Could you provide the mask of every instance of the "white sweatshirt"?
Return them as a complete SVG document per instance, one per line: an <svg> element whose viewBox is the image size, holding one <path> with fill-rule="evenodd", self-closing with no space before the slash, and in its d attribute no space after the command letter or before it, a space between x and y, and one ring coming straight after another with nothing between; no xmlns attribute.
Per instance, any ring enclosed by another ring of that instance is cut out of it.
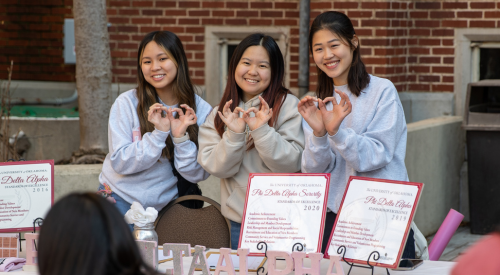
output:
<svg viewBox="0 0 500 275"><path fill-rule="evenodd" d="M159 211L173 199L177 197L177 178L173 175L171 163L165 158L161 156L167 138L170 133L157 130L143 134L141 140L133 142L133 130L140 128L139 119L137 113L138 100L135 89L123 93L116 100L111 108L108 127L109 151L104 162L99 178L100 184L107 183L113 191L129 203L136 201L140 203L145 207L154 207ZM183 177L192 182L198 182L206 179L209 175L197 162L197 156L198 150L187 134L181 138L173 138L174 148L174 161L176 169ZM197 124L201 126L212 109L210 105L196 94Z"/></svg>
<svg viewBox="0 0 500 275"><path fill-rule="evenodd" d="M369 85L364 89L358 97L351 93L347 85L334 87L347 94L352 104L352 111L343 121L337 133L333 136L326 135L322 137L316 137L307 123L303 119L303 126L305 137L305 147L302 157L302 173L331 173L331 178L328 202L328 208L337 214L348 180L350 176L359 176L394 180L409 181L404 161L406 152L407 130L403 108L396 89L389 80L370 75ZM327 110L332 110L332 103L327 103ZM340 96L335 94L336 101L340 104Z"/></svg>

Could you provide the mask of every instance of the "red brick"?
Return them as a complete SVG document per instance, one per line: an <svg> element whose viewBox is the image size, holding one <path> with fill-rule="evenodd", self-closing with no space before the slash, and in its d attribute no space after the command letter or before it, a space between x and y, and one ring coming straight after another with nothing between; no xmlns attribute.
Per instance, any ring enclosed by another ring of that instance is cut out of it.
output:
<svg viewBox="0 0 500 275"><path fill-rule="evenodd" d="M409 68L409 72L414 73L429 73L430 71L430 67L428 66L410 66Z"/></svg>
<svg viewBox="0 0 500 275"><path fill-rule="evenodd" d="M183 0L178 2L180 3L178 4L180 8L199 8L200 6L200 2L198 1L187 1Z"/></svg>
<svg viewBox="0 0 500 275"><path fill-rule="evenodd" d="M385 27L390 26L390 21L388 20L380 20L370 19L368 20L362 20L362 26L365 27Z"/></svg>
<svg viewBox="0 0 500 275"><path fill-rule="evenodd" d="M139 10L137 9L120 9L119 12L120 15L139 15Z"/></svg>
<svg viewBox="0 0 500 275"><path fill-rule="evenodd" d="M191 51L204 50L204 45L202 45L198 43L194 44L187 44L186 46L186 50Z"/></svg>
<svg viewBox="0 0 500 275"><path fill-rule="evenodd" d="M178 21L179 21L179 25L199 25L200 23L200 19L196 18L179 18Z"/></svg>
<svg viewBox="0 0 500 275"><path fill-rule="evenodd" d="M247 20L245 19L225 19L225 24L232 25L247 25Z"/></svg>
<svg viewBox="0 0 500 275"><path fill-rule="evenodd" d="M374 35L378 37L383 36L394 36L395 34L395 30L391 29L376 29L376 34Z"/></svg>
<svg viewBox="0 0 500 275"><path fill-rule="evenodd" d="M132 4L133 7L153 7L153 1L133 1Z"/></svg>
<svg viewBox="0 0 500 275"><path fill-rule="evenodd" d="M212 16L217 17L234 17L235 13L234 10L213 10L212 12Z"/></svg>
<svg viewBox="0 0 500 275"><path fill-rule="evenodd" d="M432 35L435 36L454 36L454 30L452 29L433 29L432 31Z"/></svg>
<svg viewBox="0 0 500 275"><path fill-rule="evenodd" d="M449 18L455 18L455 12L451 11L431 11L430 14L430 18L434 19Z"/></svg>
<svg viewBox="0 0 500 275"><path fill-rule="evenodd" d="M444 20L441 22L443 27L449 27L462 28L466 28L467 26L467 21L465 20Z"/></svg>
<svg viewBox="0 0 500 275"><path fill-rule="evenodd" d="M454 55L454 48L433 48L432 50L433 54L438 55Z"/></svg>
<svg viewBox="0 0 500 275"><path fill-rule="evenodd" d="M236 12L236 17L257 17L259 16L259 12L258 11L248 10L240 10Z"/></svg>
<svg viewBox="0 0 500 275"><path fill-rule="evenodd" d="M298 3L288 2L275 2L275 9L297 9L298 7Z"/></svg>
<svg viewBox="0 0 500 275"><path fill-rule="evenodd" d="M65 14L72 15L72 9L70 8L52 8L51 11L52 14Z"/></svg>
<svg viewBox="0 0 500 275"><path fill-rule="evenodd" d="M439 2L416 2L415 4L415 8L418 9L440 9L441 7L441 3Z"/></svg>
<svg viewBox="0 0 500 275"><path fill-rule="evenodd" d="M495 3L491 2L471 2L470 4L470 8L473 9L495 9Z"/></svg>
<svg viewBox="0 0 500 275"><path fill-rule="evenodd" d="M372 11L348 11L347 15L351 18L355 17L358 18L369 18L373 16Z"/></svg>
<svg viewBox="0 0 500 275"><path fill-rule="evenodd" d="M122 51L111 51L111 57L117 57L115 58L124 57L128 57L128 52Z"/></svg>
<svg viewBox="0 0 500 275"><path fill-rule="evenodd" d="M365 9L390 9L390 2L362 2L361 5L362 8Z"/></svg>
<svg viewBox="0 0 500 275"><path fill-rule="evenodd" d="M455 68L451 67L435 66L432 67L432 72L435 73L453 73Z"/></svg>
<svg viewBox="0 0 500 275"><path fill-rule="evenodd" d="M432 87L432 91L449 92L453 92L454 90L454 85L438 84L433 84Z"/></svg>
<svg viewBox="0 0 500 275"><path fill-rule="evenodd" d="M203 18L202 21L202 25L223 25L223 19L219 18Z"/></svg>
<svg viewBox="0 0 500 275"><path fill-rule="evenodd" d="M445 46L453 46L454 44L454 40L452 39L442 39L442 45Z"/></svg>
<svg viewBox="0 0 500 275"><path fill-rule="evenodd" d="M392 67L389 67L375 66L375 74L380 75L393 74L395 72L395 68L391 66Z"/></svg>
<svg viewBox="0 0 500 275"><path fill-rule="evenodd" d="M195 58L198 59L204 59L205 58L204 53L195 53Z"/></svg>
<svg viewBox="0 0 500 275"><path fill-rule="evenodd" d="M210 16L210 11L206 10L189 10L189 16L199 17L206 16Z"/></svg>
<svg viewBox="0 0 500 275"><path fill-rule="evenodd" d="M153 24L153 19L151 18L133 18L131 19L132 23L133 24Z"/></svg>
<svg viewBox="0 0 500 275"><path fill-rule="evenodd" d="M226 7L229 8L248 8L248 6L249 6L247 2L226 2Z"/></svg>
<svg viewBox="0 0 500 275"><path fill-rule="evenodd" d="M482 18L483 16L482 12L480 11L475 12L471 11L460 11L458 12L457 13L457 18Z"/></svg>
<svg viewBox="0 0 500 275"><path fill-rule="evenodd" d="M332 9L332 2L313 2L311 3L310 4L310 8L311 10L320 9Z"/></svg>
<svg viewBox="0 0 500 275"><path fill-rule="evenodd" d="M410 29L410 36L430 36L430 29L422 29L418 28L420 29Z"/></svg>
<svg viewBox="0 0 500 275"><path fill-rule="evenodd" d="M252 9L269 9L273 8L273 3L271 2L251 2L250 5Z"/></svg>
<svg viewBox="0 0 500 275"><path fill-rule="evenodd" d="M430 85L428 84L409 84L409 91L430 91Z"/></svg>
<svg viewBox="0 0 500 275"><path fill-rule="evenodd" d="M224 2L220 1L222 2L216 1L218 2L208 2L206 1L202 3L203 8L224 8Z"/></svg>
<svg viewBox="0 0 500 275"><path fill-rule="evenodd" d="M149 33L155 31L159 31L160 29L160 27L154 26L141 26L140 28L140 32L145 33Z"/></svg>
<svg viewBox="0 0 500 275"><path fill-rule="evenodd" d="M116 9L112 9L108 8L107 11L107 15L116 15L117 14L117 10Z"/></svg>
<svg viewBox="0 0 500 275"><path fill-rule="evenodd" d="M472 19L469 23L469 27L474 28L495 28L495 21L472 21Z"/></svg>
<svg viewBox="0 0 500 275"><path fill-rule="evenodd" d="M409 48L409 54L415 55L416 54L429 54L430 52L431 51L427 48L417 47L413 47Z"/></svg>
<svg viewBox="0 0 500 275"><path fill-rule="evenodd" d="M419 75L418 78L419 82L438 82L440 81L440 77L436 75Z"/></svg>
<svg viewBox="0 0 500 275"><path fill-rule="evenodd" d="M108 22L112 23L113 24L126 24L130 23L130 19L127 17L108 17Z"/></svg>
<svg viewBox="0 0 500 275"><path fill-rule="evenodd" d="M269 17L276 18L281 17L282 19L283 15L283 12L281 11L261 11L261 17Z"/></svg>
<svg viewBox="0 0 500 275"><path fill-rule="evenodd" d="M130 7L131 3L130 1L110 1L109 4L110 7Z"/></svg>
<svg viewBox="0 0 500 275"><path fill-rule="evenodd" d="M129 36L128 35L118 34L110 34L110 40L118 40L125 41L129 40Z"/></svg>
<svg viewBox="0 0 500 275"><path fill-rule="evenodd" d="M335 1L334 4L334 8L337 9L354 9L358 8L358 3L356 2L351 2Z"/></svg>
<svg viewBox="0 0 500 275"><path fill-rule="evenodd" d="M300 15L299 11L285 11L285 18L299 18L300 16Z"/></svg>
<svg viewBox="0 0 500 275"><path fill-rule="evenodd" d="M155 24L172 24L172 25L176 24L176 21L178 21L174 18L155 18Z"/></svg>
<svg viewBox="0 0 500 275"><path fill-rule="evenodd" d="M249 25L253 26L254 25L268 26L272 25L272 19L248 19L250 20Z"/></svg>
<svg viewBox="0 0 500 275"><path fill-rule="evenodd" d="M152 10L142 10L142 15L154 16L157 15L162 15L162 10L154 9L150 9Z"/></svg>
<svg viewBox="0 0 500 275"><path fill-rule="evenodd" d="M175 33L183 33L185 28L184 27L172 26L162 26L161 30L165 31L169 31ZM174 18L173 20L175 20ZM140 42L140 39L139 40Z"/></svg>
<svg viewBox="0 0 500 275"><path fill-rule="evenodd" d="M136 26L118 26L116 27L118 32L127 32L131 33L134 32L138 32L138 27Z"/></svg>
<svg viewBox="0 0 500 275"><path fill-rule="evenodd" d="M204 27L186 27L186 33L204 33L205 30Z"/></svg>
<svg viewBox="0 0 500 275"><path fill-rule="evenodd" d="M434 46L442 44L440 39L426 39L420 38L419 41L419 45L424 46Z"/></svg>
<svg viewBox="0 0 500 275"><path fill-rule="evenodd" d="M485 11L484 16L486 18L500 18L500 11Z"/></svg>
<svg viewBox="0 0 500 275"><path fill-rule="evenodd" d="M298 20L296 19L275 19L274 21L276 26L297 26L298 24Z"/></svg>
<svg viewBox="0 0 500 275"><path fill-rule="evenodd" d="M436 20L416 20L415 23L415 27L440 27L440 21Z"/></svg>
<svg viewBox="0 0 500 275"><path fill-rule="evenodd" d="M356 34L359 36L372 36L372 29L366 28L368 29L363 29L359 28L355 30Z"/></svg>
<svg viewBox="0 0 500 275"><path fill-rule="evenodd" d="M419 57L419 63L422 64L439 64L441 62L441 58L439 57Z"/></svg>
<svg viewBox="0 0 500 275"><path fill-rule="evenodd" d="M390 44L390 40L388 39L383 39L375 38L377 39L364 38L366 39L361 39L361 43L366 46L389 46Z"/></svg>
<svg viewBox="0 0 500 275"><path fill-rule="evenodd" d="M157 0L155 3L156 7L166 7L170 8L178 6L177 5L176 1L163 1L165 0L159 1Z"/></svg>
<svg viewBox="0 0 500 275"><path fill-rule="evenodd" d="M452 76L443 76L442 78L442 82L454 82L454 77Z"/></svg>
<svg viewBox="0 0 500 275"><path fill-rule="evenodd" d="M166 9L165 12L165 16L187 16L187 10L185 9ZM208 11L207 11L208 13L210 12Z"/></svg>
<svg viewBox="0 0 500 275"><path fill-rule="evenodd" d="M411 11L410 14L410 18L428 18L429 16L429 12L425 11Z"/></svg>
<svg viewBox="0 0 500 275"><path fill-rule="evenodd" d="M392 11L377 11L375 15L376 18L398 18L398 17L396 12ZM400 14L402 13L397 13Z"/></svg>
<svg viewBox="0 0 500 275"><path fill-rule="evenodd" d="M468 7L468 3L466 2L443 2L443 9L467 9Z"/></svg>

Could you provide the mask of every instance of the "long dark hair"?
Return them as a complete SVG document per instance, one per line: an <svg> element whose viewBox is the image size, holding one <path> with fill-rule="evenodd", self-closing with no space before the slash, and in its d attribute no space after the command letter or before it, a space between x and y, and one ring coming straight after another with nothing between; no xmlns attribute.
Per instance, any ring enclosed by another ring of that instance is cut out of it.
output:
<svg viewBox="0 0 500 275"><path fill-rule="evenodd" d="M235 75L236 68L246 49L252 46L262 46L266 50L270 60L271 76L271 81L268 87L262 94L263 99L268 103L269 107L273 109L273 115L268 124L272 127L277 121L281 107L287 95L290 91L283 86L284 76L284 59L278 45L272 37L260 33L256 33L248 36L242 40L236 48L230 60L228 74L227 84L223 95L218 108L221 113L227 101L233 100L230 107L233 111L243 98L243 90L236 84ZM219 116L215 116L215 127L221 138L225 130L224 127L225 125ZM247 150L253 149L254 145L253 143Z"/></svg>
<svg viewBox="0 0 500 275"><path fill-rule="evenodd" d="M141 66L141 61L144 50L147 44L153 41L164 50L168 57L176 64L177 70L177 75L171 89L178 100L179 109L181 104L185 104L191 107L196 113L196 100L194 88L190 79L187 59L180 39L174 33L167 31L156 31L147 34L141 42L138 50L137 61L137 69L138 83L137 92L138 102L137 111L140 123L141 133L152 132L155 126L147 120L149 107L155 103L160 102L155 88L145 80ZM170 134L166 141L166 146L163 150L162 155L173 162L174 152L174 146ZM198 124L192 124L187 129L190 139L198 148Z"/></svg>
<svg viewBox="0 0 500 275"><path fill-rule="evenodd" d="M100 196L93 193L71 194L58 201L47 214L40 231L38 250L38 259L39 271L41 275L64 275L68 274L79 275L85 275L89 274L100 275L115 274L119 275L132 274L157 274L154 270L144 263L129 228L115 206Z"/></svg>
<svg viewBox="0 0 500 275"><path fill-rule="evenodd" d="M355 33L351 20L344 14L336 11L329 11L321 14L315 18L311 26L309 34L309 45L311 53L313 53L312 44L312 40L315 33L320 30L327 29L338 36L343 42L348 45L353 52L353 57L348 76L348 86L350 91L357 96L359 96L364 88L369 84L370 78L367 72L364 64L361 59L360 52L360 44L358 39L357 47L352 43ZM316 93L319 98L323 99L332 95L334 88L333 80L325 73L320 68L316 66L318 76Z"/></svg>

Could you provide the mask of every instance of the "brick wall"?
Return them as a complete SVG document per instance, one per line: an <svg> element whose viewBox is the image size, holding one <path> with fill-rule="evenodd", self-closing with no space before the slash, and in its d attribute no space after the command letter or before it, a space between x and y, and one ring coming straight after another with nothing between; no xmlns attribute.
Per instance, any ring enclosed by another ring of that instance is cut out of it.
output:
<svg viewBox="0 0 500 275"><path fill-rule="evenodd" d="M403 1L370 2L366 1L311 1L311 20L323 11L336 10L346 13L352 20L357 33L361 39L362 55L370 73L391 79L400 91L423 91L452 92L454 79L454 36L456 28L500 28L500 4L495 1L484 2L470 1L431 1L425 2ZM205 84L204 70L205 64L204 41L205 25L241 26L291 26L290 48L291 52L290 73L291 79L290 86L296 89L298 76L299 0L278 1L222 1L194 0L190 1L140 0L108 0L108 18L112 25L109 29L114 82L134 83L136 71L136 53L139 42L146 33L159 29L173 31L180 37L185 46L193 81L200 86ZM71 17L71 0L3 0L0 4L0 79L6 79L6 66L12 58L16 63L13 79L65 81L74 81L74 66L63 65L62 50L62 24L64 18ZM311 62L311 90L315 89L315 67ZM45 4L32 4L40 2Z"/></svg>

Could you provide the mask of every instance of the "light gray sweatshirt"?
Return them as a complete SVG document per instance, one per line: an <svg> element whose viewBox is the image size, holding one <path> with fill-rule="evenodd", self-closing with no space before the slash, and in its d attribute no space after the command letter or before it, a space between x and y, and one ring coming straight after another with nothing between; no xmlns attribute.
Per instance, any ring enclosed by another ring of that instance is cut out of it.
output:
<svg viewBox="0 0 500 275"><path fill-rule="evenodd" d="M116 100L111 108L108 127L109 151L105 159L99 179L101 184L105 183L109 185L113 191L129 203L136 201L140 203L145 207L154 207L159 211L173 199L177 197L177 178L173 175L171 163L165 158L161 156L167 138L170 133L157 130L143 134L141 140L133 142L133 130L140 127L137 111L138 100L135 89L123 93ZM197 148L187 134L181 138L173 138L174 147L174 161L176 169L183 177L192 182L198 182L208 178L209 174L197 163ZM200 97L196 95L197 119L197 124L201 125L213 108Z"/></svg>
<svg viewBox="0 0 500 275"><path fill-rule="evenodd" d="M331 173L331 178L328 202L328 208L334 212L338 212L348 180L350 176L359 176L404 181L409 181L404 161L406 152L407 130L403 109L396 88L389 80L370 75L370 83L361 93L358 97L351 93L347 85L334 87L347 94L352 104L352 111L343 121L337 133L333 136L326 135L322 137L316 137L308 124L303 120L303 126L305 137L305 148L303 153L301 166L304 173ZM332 103L327 103L327 110L332 110ZM340 103L340 96L335 94L336 101Z"/></svg>

